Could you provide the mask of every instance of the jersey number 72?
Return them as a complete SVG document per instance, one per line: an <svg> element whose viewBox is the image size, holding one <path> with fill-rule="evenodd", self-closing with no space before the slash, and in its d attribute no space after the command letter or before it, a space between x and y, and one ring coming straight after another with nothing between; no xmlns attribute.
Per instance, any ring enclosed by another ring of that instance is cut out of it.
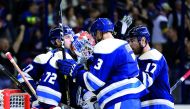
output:
<svg viewBox="0 0 190 109"><path fill-rule="evenodd" d="M47 72L46 75L47 75L45 79L44 80L45 83L48 79L48 81L49 83L54 84L57 77L57 74L55 73Z"/></svg>

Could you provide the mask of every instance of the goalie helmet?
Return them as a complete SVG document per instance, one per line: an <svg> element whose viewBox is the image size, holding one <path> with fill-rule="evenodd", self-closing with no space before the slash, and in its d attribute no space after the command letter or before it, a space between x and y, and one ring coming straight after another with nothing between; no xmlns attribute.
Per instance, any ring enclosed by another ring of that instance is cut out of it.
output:
<svg viewBox="0 0 190 109"><path fill-rule="evenodd" d="M149 41L150 43L150 34L147 28L147 27L140 25L141 26L136 26L134 27L130 30L128 32L126 36L128 38L133 37L137 37L139 41L140 40L141 40L142 37L145 37L148 43Z"/></svg>
<svg viewBox="0 0 190 109"><path fill-rule="evenodd" d="M63 25L63 36L69 35L73 37L74 35L74 31L72 30L73 29L66 25Z"/></svg>
<svg viewBox="0 0 190 109"><path fill-rule="evenodd" d="M98 30L102 32L113 32L114 30L114 24L107 18L98 18L98 19L94 21L90 29L91 34L94 36L96 36L96 34L97 30Z"/></svg>
<svg viewBox="0 0 190 109"><path fill-rule="evenodd" d="M75 35L73 38L74 39L72 43L72 51L79 57L86 60L90 58L92 56L94 45L95 47L95 41L91 35L86 31L82 31L76 34Z"/></svg>

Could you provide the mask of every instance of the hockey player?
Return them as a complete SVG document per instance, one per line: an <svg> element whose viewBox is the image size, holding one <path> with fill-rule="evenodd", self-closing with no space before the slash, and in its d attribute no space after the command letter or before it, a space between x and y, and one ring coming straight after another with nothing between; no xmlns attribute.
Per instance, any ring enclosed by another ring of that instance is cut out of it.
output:
<svg viewBox="0 0 190 109"><path fill-rule="evenodd" d="M96 39L97 43L94 48L94 55L93 53L94 58L89 70L84 69L83 65L78 64L77 65L75 61L67 59L68 60L58 60L57 63L60 71L65 75L69 75L73 78L76 78L76 83L89 90L93 92L97 95L97 100L99 105L101 109L124 109L128 108L139 109L141 108L140 103L140 97L141 97L148 92L145 87L137 77L139 72L138 65L133 52L128 43L124 41L118 39L114 39L111 32L113 33L114 27L112 22L106 18L99 18L92 24L91 31Z"/></svg>
<svg viewBox="0 0 190 109"><path fill-rule="evenodd" d="M68 35L64 36L64 42L66 43L65 47L72 57L79 63L84 65L86 69L88 69L88 65L86 64L90 63L86 60L92 57L93 49L93 48L95 44L94 38L87 32L85 31L80 31L80 32L72 36ZM83 109L99 109L96 102L96 96L91 92L84 89L80 87L75 83L73 83L72 78L69 83L70 83L70 92L71 106L78 108L80 107ZM70 29L68 28L69 29L64 29L63 33L68 33L71 28Z"/></svg>
<svg viewBox="0 0 190 109"><path fill-rule="evenodd" d="M47 53L56 52L54 53L59 52L59 55L61 55L60 49L62 45L61 41L64 41L65 48L70 51L71 51L72 56L76 57L77 58L79 63L83 63L84 61L85 60L91 56L93 48L92 48L95 43L91 35L84 31L81 32L75 35L72 29L66 25L64 25L63 28L63 34L64 36L62 40L60 36L61 36L60 32L62 32L61 28L57 27L53 29L50 31L48 40L49 40L50 47L54 49ZM69 93L70 101L70 106L77 108L80 106L85 109L94 109L94 105L95 101L90 100L96 96L90 92L80 88L78 89L78 85L77 85L69 78L69 87L70 95ZM46 73L44 74L44 69L49 67L45 67L47 63L43 63L43 65L42 66L40 62L37 61L45 60L44 59L47 54L46 52L46 54L42 54L38 56L35 58L33 63L29 65L24 69L25 75L33 86L36 87L34 82L39 82L39 80L44 77L42 76L46 74L48 75L46 76L50 76L49 79L52 79L51 75L49 75ZM65 87L66 84L63 83L67 82L62 78L58 78L58 76L56 76L55 80L58 80L55 86L59 88L58 92L61 93L62 99L63 97L62 102L67 103L66 100ZM38 100L41 102L40 105L37 102L37 107L46 108L50 108L51 106L47 100L50 96L51 98L50 94L43 95L39 94L44 97L42 100ZM49 91L44 88L43 93L50 93ZM19 79L21 83L23 80L19 74L18 79ZM50 102L54 100L55 102L55 97L48 100L50 101ZM77 90L81 92L81 93L76 95L77 91ZM51 56L56 60L56 59L55 55ZM47 82L40 82L41 83L48 84ZM37 84L38 86L37 88L42 86L39 85L41 84ZM61 83L62 87L59 86ZM58 100L57 103L59 103ZM47 78L48 81L48 77Z"/></svg>
<svg viewBox="0 0 190 109"><path fill-rule="evenodd" d="M57 27L55 28L50 30L49 36L49 40L51 44L55 49L52 50L44 54L41 54L35 57L33 61L33 62L23 69L25 75L30 82L31 83L33 82L37 83L36 91L39 103L39 105L38 107L45 109L53 108L54 107L58 106L58 104L61 100L62 93L61 92L60 88L60 84L58 80L58 68L56 64L56 61L59 59L63 59L62 52L60 49L62 45L62 39L61 34L63 34L61 28ZM66 54L66 58L68 59L72 59L70 55L67 52ZM21 82L23 82L21 75L18 75L18 80ZM71 34L69 33L63 32L65 36ZM66 42L65 45L67 44ZM64 87L66 86L61 86Z"/></svg>
<svg viewBox="0 0 190 109"><path fill-rule="evenodd" d="M173 109L174 107L174 100L171 94L170 93L170 89L168 73L168 66L164 56L158 51L156 49L150 48L149 41L150 43L150 35L148 30L147 27L143 26L136 26L129 30L129 31L127 35L127 40L129 43L134 52L138 57L138 59L137 59L140 69L139 78L148 89L150 92L141 99L142 100L141 107L142 105L142 109Z"/></svg>
<svg viewBox="0 0 190 109"><path fill-rule="evenodd" d="M82 31L74 35L74 33L71 28L65 25L64 24L63 29L64 36L63 40L65 44L65 47L69 53L77 62L86 66L87 69L87 59L91 57L92 53L93 47L95 44L95 42L93 38L88 32L84 31ZM80 107L83 109L98 109L96 105L96 100L91 100L95 98L96 98L94 94L92 92L84 90L84 89L80 87L75 83L72 82L74 81L70 78L68 78L70 82L69 83L69 87L70 95L69 93L70 101L70 105L75 108L79 108ZM65 81L63 80L61 81L65 83ZM78 93L76 92L80 92L80 94ZM63 95L66 96L68 96L67 95ZM64 94L64 92L62 93ZM64 99L63 101L65 101ZM65 92L65 89L64 90Z"/></svg>
<svg viewBox="0 0 190 109"><path fill-rule="evenodd" d="M73 39L70 49L75 58L76 57L78 58L74 60L76 60L78 64L82 64L84 65L86 70L89 69L89 65L90 61L93 57L92 55L93 51L93 48L95 44L95 41L93 37L86 31L81 31L74 36ZM78 87L76 101L77 101L77 105L81 107L83 109L99 109L97 102L97 100L96 95L92 93L92 92L85 89L79 86L76 87Z"/></svg>

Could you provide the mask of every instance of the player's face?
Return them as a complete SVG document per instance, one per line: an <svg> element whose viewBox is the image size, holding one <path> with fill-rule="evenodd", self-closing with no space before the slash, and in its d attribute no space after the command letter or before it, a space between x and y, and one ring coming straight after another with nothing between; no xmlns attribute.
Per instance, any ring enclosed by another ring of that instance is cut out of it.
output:
<svg viewBox="0 0 190 109"><path fill-rule="evenodd" d="M135 37L131 37L133 38L128 38L127 40L133 50L133 52L137 55L141 54L142 53L142 49L143 49L140 44L137 38Z"/></svg>
<svg viewBox="0 0 190 109"><path fill-rule="evenodd" d="M97 42L100 42L102 40L102 36L103 37L101 32L99 30L98 32L97 30L96 35L95 37Z"/></svg>
<svg viewBox="0 0 190 109"><path fill-rule="evenodd" d="M56 44L56 47L59 48L63 45L62 44L61 40L57 39L55 40Z"/></svg>
<svg viewBox="0 0 190 109"><path fill-rule="evenodd" d="M65 48L70 49L71 47L71 42L72 44L71 40L71 36L67 35L66 35L63 37L64 43Z"/></svg>

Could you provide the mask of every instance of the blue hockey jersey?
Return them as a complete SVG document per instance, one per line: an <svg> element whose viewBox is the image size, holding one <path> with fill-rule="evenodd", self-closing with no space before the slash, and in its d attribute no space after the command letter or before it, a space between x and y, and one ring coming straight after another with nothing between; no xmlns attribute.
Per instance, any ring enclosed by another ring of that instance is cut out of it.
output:
<svg viewBox="0 0 190 109"><path fill-rule="evenodd" d="M149 93L141 99L142 103L141 104L143 109L150 109L154 108L163 109L170 109L174 108L174 101L172 96L170 93L170 89L168 73L168 68L167 63L164 57L160 52L155 49L152 49L138 57L138 62L140 69L140 71L139 78L148 89L151 92Z"/></svg>
<svg viewBox="0 0 190 109"><path fill-rule="evenodd" d="M103 109L111 105L114 103L120 102L131 98L139 98L145 94L147 93L147 91L145 87L140 80L136 78L139 74L139 70L137 62L134 54L131 48L127 42L122 40L116 39L105 39L107 40L103 40L95 45L94 52L93 57L94 55L94 59L89 71L79 72L79 75L77 75L77 80L82 86L87 88L90 91L92 91L97 94L97 99L101 109Z"/></svg>
<svg viewBox="0 0 190 109"><path fill-rule="evenodd" d="M57 106L60 101L61 101L61 97L62 95L60 91L60 85L58 81L57 75L58 68L56 64L56 61L59 59L63 59L62 55L62 51L57 51L56 49L51 51L50 51L45 54L41 54L35 57L31 65L30 63L23 71L28 80L33 80L38 83L36 90L37 95L38 97L38 101L39 101L46 104ZM23 82L22 76L18 75L18 80L21 82ZM66 58L68 59L72 59L70 55L67 52L66 54Z"/></svg>

